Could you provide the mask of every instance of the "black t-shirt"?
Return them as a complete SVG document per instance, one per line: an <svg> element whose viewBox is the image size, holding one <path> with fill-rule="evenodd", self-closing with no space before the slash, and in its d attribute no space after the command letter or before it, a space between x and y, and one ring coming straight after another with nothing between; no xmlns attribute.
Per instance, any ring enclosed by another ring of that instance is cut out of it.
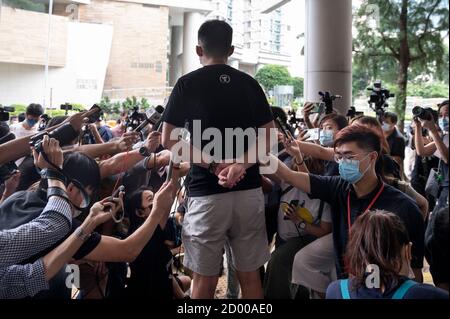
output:
<svg viewBox="0 0 450 319"><path fill-rule="evenodd" d="M405 158L405 146L406 142L405 139L401 133L396 129L387 137L387 141L389 145L390 151L390 155L399 157L403 159Z"/></svg>
<svg viewBox="0 0 450 319"><path fill-rule="evenodd" d="M158 225L153 235L135 260L130 265L131 274L127 289L127 297L132 298L146 299L150 298L159 300L164 299L173 299L173 289L171 275L171 267L172 255L169 249L164 242L167 239L165 231ZM131 217L130 235L145 221L133 214Z"/></svg>
<svg viewBox="0 0 450 319"><path fill-rule="evenodd" d="M340 175L339 170L339 165L337 162L333 161L324 161L324 169L323 176L338 176Z"/></svg>
<svg viewBox="0 0 450 319"><path fill-rule="evenodd" d="M37 182L41 179L41 177L38 173L34 164L34 160L32 155L28 155L20 165L18 168L21 173L21 174L18 186L17 185L16 191L19 191L26 190L32 185Z"/></svg>
<svg viewBox="0 0 450 319"><path fill-rule="evenodd" d="M383 164L384 174L387 175L391 175L396 178L399 179L401 179L400 172L400 168L398 163L394 160L393 160L391 156L384 154L383 155Z"/></svg>
<svg viewBox="0 0 450 319"><path fill-rule="evenodd" d="M215 128L220 131L222 138L222 159L226 159L225 144L225 128L233 129L240 128L244 131L248 128L257 128L273 120L271 110L265 95L258 82L248 75L227 65L211 65L202 68L180 78L175 86L168 102L164 116L164 121L177 127L184 127L188 123L193 145L201 145L202 149L213 140L211 136L206 137L207 140L198 141L202 137L194 135L193 120L201 120L201 133L210 128ZM188 190L190 196L201 196L228 192L231 190L218 185L218 178L206 169L194 164L191 170ZM246 176L231 191L245 190L261 187L258 164L248 168ZM236 141L232 142L232 151L236 152ZM248 148L248 141L244 147L245 152ZM243 154L233 154L233 158Z"/></svg>
<svg viewBox="0 0 450 319"><path fill-rule="evenodd" d="M365 211L378 192L381 186L381 182L372 192L361 198L357 197L352 185L339 177L327 177L310 174L311 197L320 199L330 203L332 210L333 237L335 254L337 265L338 276L342 277L344 274L344 268L343 257L348 240L347 197L350 190L351 222L352 224L357 217ZM412 268L422 268L424 255L424 223L422 215L416 203L408 196L396 189L386 184L383 191L373 205L370 210L379 209L394 213L402 219L409 234L412 244L412 259L411 264Z"/></svg>

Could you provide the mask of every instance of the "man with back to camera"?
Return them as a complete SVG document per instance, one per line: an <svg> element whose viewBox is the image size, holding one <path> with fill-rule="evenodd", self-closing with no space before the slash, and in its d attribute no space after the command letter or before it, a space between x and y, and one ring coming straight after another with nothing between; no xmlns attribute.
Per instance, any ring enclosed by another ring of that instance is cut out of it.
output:
<svg viewBox="0 0 450 319"><path fill-rule="evenodd" d="M258 269L267 262L270 256L267 245L264 212L264 202L258 165L250 163L247 150L257 144L249 141L244 149L245 154L236 154L236 144L234 140L230 147L233 153L228 159L233 159L234 163L227 166L206 161L195 161L192 166L188 188L189 199L187 213L184 220L182 237L185 248L184 266L194 271L192 293L192 298L213 298L220 271L224 245L227 240L230 244L234 263L241 285L243 298L264 298ZM270 128L274 128L271 110L263 91L255 79L227 65L228 58L233 54L232 38L233 30L225 21L212 20L204 23L199 30L196 51L201 63L204 67L180 78L174 88L166 108L163 131L163 146L172 150L177 141L170 138L172 131L189 125L192 146L201 144L202 151L210 141L196 141L193 126L195 120L201 120L201 130L216 128L220 131L222 138L222 145L226 146L224 139L225 128L234 128L248 129L265 128L266 138ZM245 158L242 162L236 163L236 158ZM227 158L223 155L218 161ZM213 157L218 155L210 153Z"/></svg>

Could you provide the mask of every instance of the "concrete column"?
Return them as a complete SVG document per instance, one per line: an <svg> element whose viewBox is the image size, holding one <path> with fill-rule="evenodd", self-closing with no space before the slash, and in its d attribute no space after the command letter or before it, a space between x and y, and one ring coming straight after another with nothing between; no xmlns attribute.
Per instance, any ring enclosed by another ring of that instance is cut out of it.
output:
<svg viewBox="0 0 450 319"><path fill-rule="evenodd" d="M185 12L184 15L183 55L182 58L182 73L186 74L195 70L201 67L199 60L199 58L196 53L196 46L198 43L198 31L201 25L204 21L205 17L202 13L196 12Z"/></svg>
<svg viewBox="0 0 450 319"><path fill-rule="evenodd" d="M307 101L319 101L318 91L330 91L335 94L344 96L341 100L336 100L334 104L336 111L340 114L345 115L352 102L352 0L306 0L306 47L305 96Z"/></svg>
<svg viewBox="0 0 450 319"><path fill-rule="evenodd" d="M183 26L173 26L171 29L171 54L169 60L170 63L169 68L169 85L173 87L180 76L181 78L182 72L182 65L183 41Z"/></svg>

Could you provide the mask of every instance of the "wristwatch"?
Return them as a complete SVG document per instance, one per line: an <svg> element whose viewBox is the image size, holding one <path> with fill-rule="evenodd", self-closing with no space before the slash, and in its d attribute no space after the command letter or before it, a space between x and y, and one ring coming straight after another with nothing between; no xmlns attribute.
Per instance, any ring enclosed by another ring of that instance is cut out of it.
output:
<svg viewBox="0 0 450 319"><path fill-rule="evenodd" d="M303 221L301 221L298 225L298 226L301 230L305 230L306 227L306 223Z"/></svg>
<svg viewBox="0 0 450 319"><path fill-rule="evenodd" d="M78 227L75 231L76 236L82 240L84 243L91 235L92 234L88 234L84 233L83 229L80 225L80 227Z"/></svg>
<svg viewBox="0 0 450 319"><path fill-rule="evenodd" d="M53 179L58 180L65 184L66 186L67 180L67 179L62 172L57 171L57 170L45 168L40 171L41 178L46 179Z"/></svg>

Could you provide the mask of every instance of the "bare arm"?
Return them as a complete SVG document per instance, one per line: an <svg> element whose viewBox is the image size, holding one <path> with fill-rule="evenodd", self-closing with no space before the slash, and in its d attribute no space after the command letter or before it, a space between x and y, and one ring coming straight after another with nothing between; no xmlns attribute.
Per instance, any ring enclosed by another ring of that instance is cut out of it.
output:
<svg viewBox="0 0 450 319"><path fill-rule="evenodd" d="M334 149L332 148L323 147L323 146L314 143L304 142L300 142L300 147L302 152L305 154L317 159L320 159L328 161L333 161L334 159Z"/></svg>
<svg viewBox="0 0 450 319"><path fill-rule="evenodd" d="M311 192L310 178L308 173L297 172L293 171L277 158L273 154L269 154L270 157L272 157L272 161L278 161L276 174L281 180L295 187L308 194Z"/></svg>
<svg viewBox="0 0 450 319"><path fill-rule="evenodd" d="M156 228L162 219L167 218L169 212L175 196L176 189L174 181L169 183L164 184L155 196L154 203L151 214L147 218L145 221L134 233L124 240L120 240L113 237L106 236L102 236L100 243L92 252L85 257L85 259L94 261L115 262L131 262L137 257L153 235ZM178 178L174 173L174 180Z"/></svg>
<svg viewBox="0 0 450 319"><path fill-rule="evenodd" d="M424 140L422 134L422 125L420 121L415 121L415 133L414 137L415 147L417 155L422 156L424 157L433 155L436 151L436 146L434 142L424 145Z"/></svg>
<svg viewBox="0 0 450 319"><path fill-rule="evenodd" d="M436 128L436 126L434 126L434 128L430 130L431 135L433 139L435 145L437 149L441 155L441 159L447 164L448 164L449 153L449 149L448 148L444 143L442 138L439 134Z"/></svg>

